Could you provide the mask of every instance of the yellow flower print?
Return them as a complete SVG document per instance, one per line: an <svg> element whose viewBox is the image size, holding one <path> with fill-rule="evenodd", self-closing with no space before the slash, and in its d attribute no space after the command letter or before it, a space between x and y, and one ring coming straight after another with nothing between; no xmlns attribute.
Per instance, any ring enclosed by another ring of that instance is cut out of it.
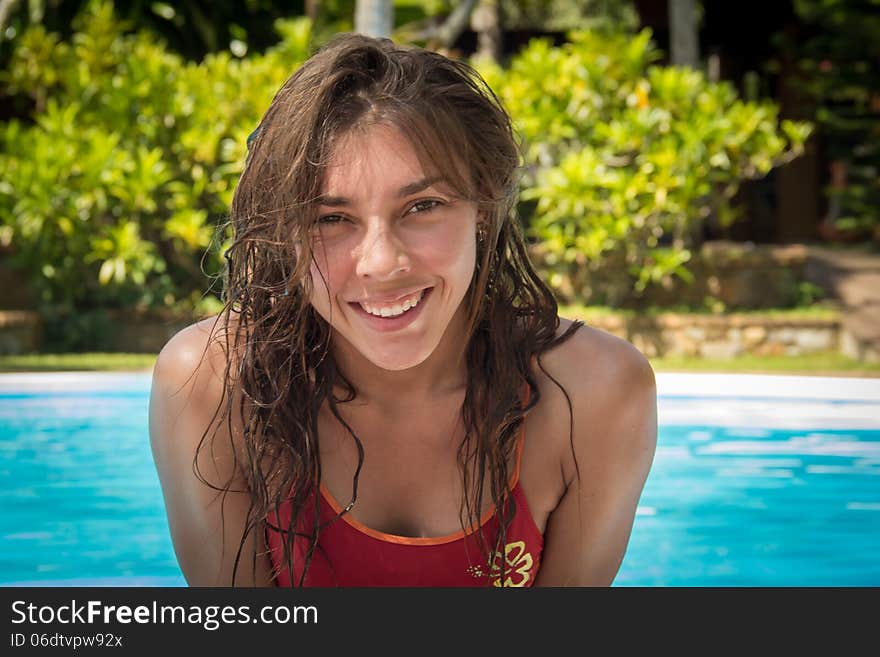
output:
<svg viewBox="0 0 880 657"><path fill-rule="evenodd" d="M501 578L502 569L500 553L494 552L490 563L491 575L493 579L493 586L500 587L525 587L532 577L532 569L534 562L532 555L526 551L525 541L518 541L505 545L506 576L502 585Z"/></svg>

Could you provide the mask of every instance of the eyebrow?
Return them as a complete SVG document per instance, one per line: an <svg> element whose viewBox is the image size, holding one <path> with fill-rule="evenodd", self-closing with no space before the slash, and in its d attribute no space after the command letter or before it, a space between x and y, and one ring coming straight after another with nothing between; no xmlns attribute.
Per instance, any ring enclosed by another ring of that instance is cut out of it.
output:
<svg viewBox="0 0 880 657"><path fill-rule="evenodd" d="M440 182L445 181L445 178L441 176L435 176L425 178L405 185L398 190L397 194L398 198L403 198L422 191ZM320 205L338 207L348 207L354 204L350 198L339 196L321 195L316 198L316 204Z"/></svg>

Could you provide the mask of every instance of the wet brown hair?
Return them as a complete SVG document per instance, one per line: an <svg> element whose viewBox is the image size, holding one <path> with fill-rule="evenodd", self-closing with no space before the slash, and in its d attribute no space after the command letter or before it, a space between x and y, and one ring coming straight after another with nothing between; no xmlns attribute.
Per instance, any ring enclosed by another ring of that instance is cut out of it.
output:
<svg viewBox="0 0 880 657"><path fill-rule="evenodd" d="M301 584L318 543L320 531L316 491L321 481L318 412L325 402L358 447L359 461L353 482L354 496L343 514L357 502L357 478L365 455L355 431L343 421L337 406L355 399L358 392L337 368L330 348L331 328L310 304L310 234L317 216L317 202L334 143L352 131L377 122L397 128L411 141L425 171L439 173L460 197L476 203L481 220L474 276L465 299L467 322L467 387L461 413L466 435L457 452L465 494L460 511L463 530L475 531L489 565L493 552L502 554L510 516L509 464L524 417L541 397L530 366L531 361L575 332L578 322L559 337L556 300L530 264L516 211L520 152L509 118L496 96L469 65L423 49L399 46L389 40L344 33L336 37L301 66L279 90L254 135L245 168L234 195L230 216L234 240L225 254L224 307L217 320L225 319L227 363L223 385L239 391L237 410L228 394L222 415L232 435L232 419L236 410L242 420L240 444L235 446L236 476L245 482L252 501L231 578L234 583L248 534L267 530L267 518L285 502L292 504L289 527L274 527L286 538L284 560L292 578L294 530L305 522L308 543ZM491 547L478 530L481 501L487 484L501 528ZM528 404L522 404L524 386L530 389ZM207 430L198 449L207 445ZM231 490L232 480L218 490Z"/></svg>

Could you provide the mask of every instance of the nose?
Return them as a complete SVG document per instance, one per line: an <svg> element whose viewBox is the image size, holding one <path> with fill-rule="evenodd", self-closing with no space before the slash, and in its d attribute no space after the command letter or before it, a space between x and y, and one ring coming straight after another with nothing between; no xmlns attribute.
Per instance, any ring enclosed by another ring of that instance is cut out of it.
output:
<svg viewBox="0 0 880 657"><path fill-rule="evenodd" d="M377 223L369 226L359 247L356 268L356 276L381 280L391 278L409 271L411 266L410 259L405 246L388 225Z"/></svg>

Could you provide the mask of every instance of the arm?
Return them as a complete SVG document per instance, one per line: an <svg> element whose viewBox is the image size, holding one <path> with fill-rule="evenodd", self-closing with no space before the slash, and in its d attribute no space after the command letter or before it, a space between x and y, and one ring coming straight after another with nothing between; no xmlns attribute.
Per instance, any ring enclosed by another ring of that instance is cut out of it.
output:
<svg viewBox="0 0 880 657"><path fill-rule="evenodd" d="M600 350L586 344L579 332L573 336L569 363L581 372L592 371L587 380L569 368L559 379L568 392L572 402L573 422L573 449L580 472L579 478L572 462L563 466L566 476L566 490L547 521L543 562L535 583L540 586L607 586L612 583L622 562L632 529L637 505L653 461L657 433L656 389L653 371L644 356L629 343L606 334Z"/></svg>
<svg viewBox="0 0 880 657"><path fill-rule="evenodd" d="M162 350L154 367L150 400L149 427L152 451L163 493L174 549L183 574L190 586L229 586L232 582L233 561L238 550L249 504L249 494L229 491L224 502L222 493L206 485L196 477L192 467L196 449L222 397L222 382L212 369L210 348L203 361L202 355L207 339L207 329L196 323L175 335ZM214 424L199 454L199 472L213 485L223 489L233 470L233 454L226 423L222 422L220 430L213 444L209 443ZM235 586L272 586L272 580L263 537L252 532L242 549ZM236 481L231 486L236 490L247 490L244 482ZM257 555L256 578L252 564L255 551Z"/></svg>

